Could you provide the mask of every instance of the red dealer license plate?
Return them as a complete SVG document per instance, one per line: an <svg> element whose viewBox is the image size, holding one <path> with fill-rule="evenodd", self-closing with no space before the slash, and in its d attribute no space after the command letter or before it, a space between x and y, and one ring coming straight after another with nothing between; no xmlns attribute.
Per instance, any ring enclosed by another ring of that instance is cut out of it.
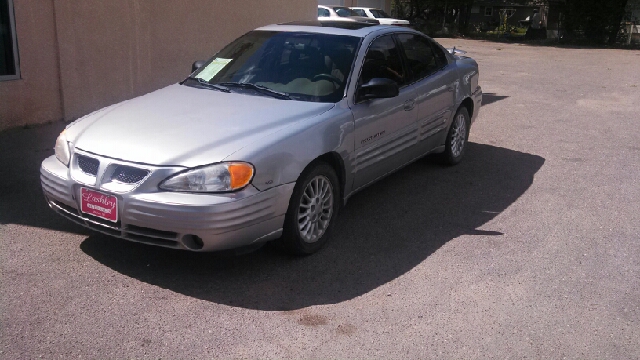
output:
<svg viewBox="0 0 640 360"><path fill-rule="evenodd" d="M114 222L118 222L117 199L115 196L106 194L86 188L81 188L81 211L85 213L105 219Z"/></svg>

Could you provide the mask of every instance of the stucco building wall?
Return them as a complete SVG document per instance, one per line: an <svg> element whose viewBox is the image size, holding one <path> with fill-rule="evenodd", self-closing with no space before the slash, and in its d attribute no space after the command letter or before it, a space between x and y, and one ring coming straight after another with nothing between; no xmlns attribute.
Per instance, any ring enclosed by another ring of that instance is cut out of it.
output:
<svg viewBox="0 0 640 360"><path fill-rule="evenodd" d="M21 80L0 81L0 129L26 124L30 124L61 119L63 115L61 104L55 25L53 13L53 0L20 0L14 2L14 8L20 60Z"/></svg>
<svg viewBox="0 0 640 360"><path fill-rule="evenodd" d="M170 0L20 0L14 2L20 61L22 75L20 80L0 82L0 129L19 125L39 123L61 119L72 120L102 107L146 93L178 81L188 75L192 61L208 58L223 45L253 28L266 24L317 18L316 0L191 0L183 3Z"/></svg>

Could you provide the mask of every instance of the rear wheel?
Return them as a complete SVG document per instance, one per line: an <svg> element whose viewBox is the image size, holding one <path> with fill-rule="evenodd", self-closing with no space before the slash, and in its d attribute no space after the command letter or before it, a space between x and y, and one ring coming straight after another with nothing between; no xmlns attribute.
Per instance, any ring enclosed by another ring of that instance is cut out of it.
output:
<svg viewBox="0 0 640 360"><path fill-rule="evenodd" d="M316 252L326 243L338 213L340 203L339 194L339 185L337 177L332 167L325 163L320 162L307 168L301 175L296 183L285 219L283 235L279 243L287 252L298 255L307 255Z"/></svg>
<svg viewBox="0 0 640 360"><path fill-rule="evenodd" d="M450 165L458 164L462 159L466 150L470 126L470 118L467 110L465 107L461 107L457 112L450 127L445 144L445 151L441 155L444 163Z"/></svg>

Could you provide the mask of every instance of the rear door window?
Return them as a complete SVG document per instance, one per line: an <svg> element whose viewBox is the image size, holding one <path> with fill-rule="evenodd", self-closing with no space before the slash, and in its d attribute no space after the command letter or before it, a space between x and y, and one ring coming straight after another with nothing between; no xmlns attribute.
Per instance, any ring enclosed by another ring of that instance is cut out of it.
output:
<svg viewBox="0 0 640 360"><path fill-rule="evenodd" d="M410 72L410 82L414 82L424 78L438 71L443 65L428 39L419 35L413 34L399 34L398 39L401 44L407 62L407 66Z"/></svg>

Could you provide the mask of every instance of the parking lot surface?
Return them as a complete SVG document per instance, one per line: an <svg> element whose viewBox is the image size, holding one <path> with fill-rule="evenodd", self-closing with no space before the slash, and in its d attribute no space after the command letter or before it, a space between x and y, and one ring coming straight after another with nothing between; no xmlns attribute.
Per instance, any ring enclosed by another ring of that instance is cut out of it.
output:
<svg viewBox="0 0 640 360"><path fill-rule="evenodd" d="M92 233L67 221L47 208L39 184L39 163L48 155L63 124L0 132L0 358L385 358L640 358L640 51L605 49L571 49L440 38L441 44L463 49L479 62L484 104L471 133L465 161L456 167L442 167L427 157L355 195L343 209L330 244L314 256L292 259L267 246L250 254L198 254L147 246Z"/></svg>

